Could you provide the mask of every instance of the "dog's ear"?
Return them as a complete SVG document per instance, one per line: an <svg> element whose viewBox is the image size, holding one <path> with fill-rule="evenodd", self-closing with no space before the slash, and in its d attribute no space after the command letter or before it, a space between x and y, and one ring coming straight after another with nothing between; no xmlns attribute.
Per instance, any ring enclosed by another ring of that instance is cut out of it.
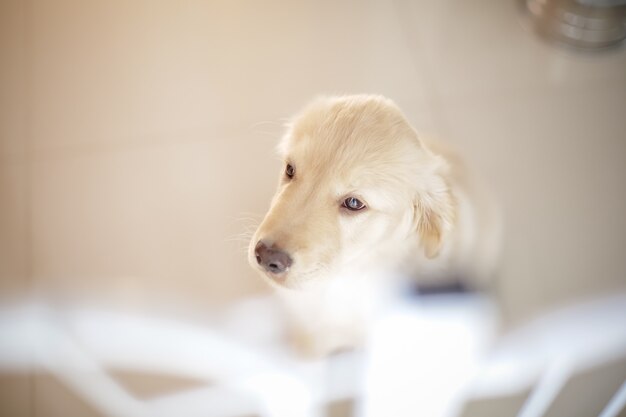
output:
<svg viewBox="0 0 626 417"><path fill-rule="evenodd" d="M422 191L415 197L413 206L414 214L414 224L426 257L433 258L438 255L442 247L443 242L453 226L455 214L453 199L447 185L443 179L438 177L437 179L432 181L431 187L427 190Z"/></svg>

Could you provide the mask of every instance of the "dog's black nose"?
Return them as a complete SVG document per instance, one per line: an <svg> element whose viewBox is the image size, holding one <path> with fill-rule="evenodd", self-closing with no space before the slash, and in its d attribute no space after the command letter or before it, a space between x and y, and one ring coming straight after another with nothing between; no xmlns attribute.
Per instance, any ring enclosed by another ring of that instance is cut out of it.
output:
<svg viewBox="0 0 626 417"><path fill-rule="evenodd" d="M257 262L267 271L273 274L281 274L287 271L287 269L292 265L292 258L286 253L273 245L269 247L260 239L255 248L255 254Z"/></svg>

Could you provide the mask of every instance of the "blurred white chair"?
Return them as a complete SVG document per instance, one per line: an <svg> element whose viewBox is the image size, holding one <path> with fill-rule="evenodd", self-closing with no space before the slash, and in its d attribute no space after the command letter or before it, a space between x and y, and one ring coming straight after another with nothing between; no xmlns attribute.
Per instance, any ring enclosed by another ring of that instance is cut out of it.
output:
<svg viewBox="0 0 626 417"><path fill-rule="evenodd" d="M270 299L253 300L230 310L211 328L176 320L76 308L52 308L39 302L4 308L0 312L0 369L27 372L37 369L51 374L104 415L113 417L196 416L235 417L246 415L273 417L323 417L329 401L355 400L355 415L366 417L409 416L450 417L459 415L465 403L476 398L490 398L535 388L519 412L520 417L542 417L570 376L577 372L626 356L626 295L616 296L578 305L549 314L498 340L493 339L496 316L488 300L475 295L428 296L398 302L373 324L369 343L364 353L345 354L314 362L299 362L278 340L279 331L271 326L279 319ZM183 376L206 382L206 386L148 399L139 399L127 391L106 371L111 368ZM616 393L600 417L615 417L626 403L626 384Z"/></svg>

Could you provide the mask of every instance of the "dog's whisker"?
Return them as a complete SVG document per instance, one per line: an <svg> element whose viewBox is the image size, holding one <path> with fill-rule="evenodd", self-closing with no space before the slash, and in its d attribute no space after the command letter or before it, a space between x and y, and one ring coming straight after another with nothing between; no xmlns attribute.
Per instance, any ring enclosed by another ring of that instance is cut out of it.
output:
<svg viewBox="0 0 626 417"><path fill-rule="evenodd" d="M240 223L248 223L242 225L242 231L234 234L225 239L225 241L236 244L237 250L243 252L241 253L247 254L250 242L252 239L260 221L256 218L245 218L241 217L236 220Z"/></svg>
<svg viewBox="0 0 626 417"><path fill-rule="evenodd" d="M228 238L224 239L224 242L228 242L243 243L247 244L249 243L251 238L245 237L230 237L232 238Z"/></svg>
<svg viewBox="0 0 626 417"><path fill-rule="evenodd" d="M254 128L261 126L266 126L268 125L273 126L277 126L279 127L283 125L278 121L275 121L268 120L264 121L259 121L254 123L249 127Z"/></svg>
<svg viewBox="0 0 626 417"><path fill-rule="evenodd" d="M257 218L241 218L237 220L237 223L242 224L248 225L249 224L255 224L257 225L261 223L261 219Z"/></svg>
<svg viewBox="0 0 626 417"><path fill-rule="evenodd" d="M229 236L226 240L227 241L248 241L253 237L254 233L255 232L249 231L245 231L240 233Z"/></svg>
<svg viewBox="0 0 626 417"><path fill-rule="evenodd" d="M263 217L255 213L242 213L240 216L236 217L232 217L229 219L233 222L238 223L254 223L259 224L262 218Z"/></svg>
<svg viewBox="0 0 626 417"><path fill-rule="evenodd" d="M229 219L232 221L238 222L249 221L260 221L261 217L262 216L254 215L245 215L245 214L238 217L233 217Z"/></svg>

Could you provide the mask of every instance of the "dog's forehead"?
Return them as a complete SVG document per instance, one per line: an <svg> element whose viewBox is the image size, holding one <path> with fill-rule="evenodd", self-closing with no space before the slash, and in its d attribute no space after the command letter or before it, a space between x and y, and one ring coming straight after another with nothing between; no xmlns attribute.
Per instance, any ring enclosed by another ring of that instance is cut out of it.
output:
<svg viewBox="0 0 626 417"><path fill-rule="evenodd" d="M293 140L297 141L303 138L315 138L326 141L344 141L348 139L363 140L373 136L392 138L411 129L403 114L391 101L380 99L355 97L357 98L343 98L332 100L324 100L313 103L299 115L295 119L292 124L291 135Z"/></svg>
<svg viewBox="0 0 626 417"><path fill-rule="evenodd" d="M368 165L394 157L398 150L406 147L408 141L413 146L420 146L414 131L399 110L394 106L384 103L366 101L364 102L340 101L314 106L295 119L279 148L285 157L306 155L307 159L316 160L325 164L342 166L364 160Z"/></svg>

